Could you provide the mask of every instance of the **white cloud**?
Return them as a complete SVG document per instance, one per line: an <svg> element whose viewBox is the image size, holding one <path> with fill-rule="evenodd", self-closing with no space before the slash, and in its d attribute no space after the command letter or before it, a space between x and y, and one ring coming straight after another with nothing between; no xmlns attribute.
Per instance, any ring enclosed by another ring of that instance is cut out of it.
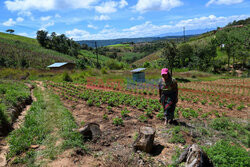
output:
<svg viewBox="0 0 250 167"><path fill-rule="evenodd" d="M110 20L111 18L109 16L105 15L99 15L101 16L96 16L95 15L94 20L104 21L102 20Z"/></svg>
<svg viewBox="0 0 250 167"><path fill-rule="evenodd" d="M128 5L127 1L125 0L121 0L119 3L119 8L123 8Z"/></svg>
<svg viewBox="0 0 250 167"><path fill-rule="evenodd" d="M117 2L113 1L108 1L103 3L99 6L96 6L95 9L97 12L102 13L113 13L117 11L116 6L117 8Z"/></svg>
<svg viewBox="0 0 250 167"><path fill-rule="evenodd" d="M32 15L33 14L29 11L20 11L19 13L18 11L18 16L27 16L28 17Z"/></svg>
<svg viewBox="0 0 250 167"><path fill-rule="evenodd" d="M31 12L29 11L19 11L17 15L20 16L24 17L28 17L29 18L33 21L35 20L34 17L33 17Z"/></svg>
<svg viewBox="0 0 250 167"><path fill-rule="evenodd" d="M84 30L74 29L71 31L66 31L65 35L71 37L69 38L78 39L80 36L81 38L82 39L89 39L90 35L90 33Z"/></svg>
<svg viewBox="0 0 250 167"><path fill-rule="evenodd" d="M206 6L208 6L212 4L223 5L229 5L241 3L245 0L209 0L209 2L207 2Z"/></svg>
<svg viewBox="0 0 250 167"><path fill-rule="evenodd" d="M46 23L48 24L43 24L40 29L41 30L45 30L49 27L54 26L54 22L53 21L51 22Z"/></svg>
<svg viewBox="0 0 250 167"><path fill-rule="evenodd" d="M139 0L135 6L133 7L135 10L143 13L143 12L159 10L171 10L173 8L183 5L183 3L179 0Z"/></svg>
<svg viewBox="0 0 250 167"><path fill-rule="evenodd" d="M90 28L94 29L98 29L98 27L91 24L88 24L87 27Z"/></svg>
<svg viewBox="0 0 250 167"><path fill-rule="evenodd" d="M58 14L54 14L56 15L53 17L57 18L61 18L62 17Z"/></svg>
<svg viewBox="0 0 250 167"><path fill-rule="evenodd" d="M19 17L15 20L18 22L23 22L25 20L21 17Z"/></svg>
<svg viewBox="0 0 250 167"><path fill-rule="evenodd" d="M95 6L95 10L100 13L115 13L117 10L117 8L123 8L128 5L127 1L125 0L121 0L120 2L112 1L108 1L104 2L100 5L99 6Z"/></svg>
<svg viewBox="0 0 250 167"><path fill-rule="evenodd" d="M11 17L10 19L2 24L5 26L14 26L16 24L16 20L15 22Z"/></svg>
<svg viewBox="0 0 250 167"><path fill-rule="evenodd" d="M72 38L76 40L91 39L109 39L122 38L143 37L148 37L163 34L183 31L183 27L186 27L186 30L193 30L197 29L214 28L221 27L226 25L230 22L237 20L245 19L249 17L249 15L241 15L225 17L218 17L214 15L209 15L211 16L206 16L197 18L193 18L185 20L180 21L175 24L158 25L154 25L151 21L146 21L145 23L120 30L113 28L108 29L108 27L106 27L102 30L95 34L91 34L88 32L84 30L75 29L71 31L67 31L66 34Z"/></svg>
<svg viewBox="0 0 250 167"><path fill-rule="evenodd" d="M131 17L130 20L132 21L139 20L143 20L145 18L143 16L140 16L136 17Z"/></svg>
<svg viewBox="0 0 250 167"><path fill-rule="evenodd" d="M43 21L47 21L51 19L51 16L47 16L45 17L40 17L40 20Z"/></svg>
<svg viewBox="0 0 250 167"><path fill-rule="evenodd" d="M26 33L19 33L16 35L25 36L27 37L29 35Z"/></svg>
<svg viewBox="0 0 250 167"><path fill-rule="evenodd" d="M82 1L76 0L45 0L47 1L41 0L8 0L4 2L8 10L13 11L24 11L35 10L46 11L60 9L72 8L74 9L83 8L88 9L92 7L90 6L100 0L80 0Z"/></svg>
<svg viewBox="0 0 250 167"><path fill-rule="evenodd" d="M111 25L107 24L103 27L105 28L109 28L110 26Z"/></svg>

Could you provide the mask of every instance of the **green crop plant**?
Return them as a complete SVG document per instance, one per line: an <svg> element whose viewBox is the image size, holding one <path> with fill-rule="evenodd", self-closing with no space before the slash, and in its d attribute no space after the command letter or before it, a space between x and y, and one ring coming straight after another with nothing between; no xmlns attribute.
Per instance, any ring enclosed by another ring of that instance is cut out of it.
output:
<svg viewBox="0 0 250 167"><path fill-rule="evenodd" d="M139 116L138 119L138 120L142 122L146 122L148 118L143 114Z"/></svg>
<svg viewBox="0 0 250 167"><path fill-rule="evenodd" d="M198 112L193 109L190 109L189 112L190 116L194 117L195 118L199 117L198 116Z"/></svg>
<svg viewBox="0 0 250 167"><path fill-rule="evenodd" d="M212 112L216 117L220 117L219 112L217 110L213 110Z"/></svg>
<svg viewBox="0 0 250 167"><path fill-rule="evenodd" d="M196 99L193 99L193 103L197 103L198 102L198 98L194 98Z"/></svg>
<svg viewBox="0 0 250 167"><path fill-rule="evenodd" d="M204 111L202 109L202 108L198 108L198 112Z"/></svg>
<svg viewBox="0 0 250 167"><path fill-rule="evenodd" d="M125 108L126 109L121 110L121 113L122 117L128 117L128 114L132 111L130 111Z"/></svg>
<svg viewBox="0 0 250 167"><path fill-rule="evenodd" d="M103 118L104 120L108 120L108 115L107 114L103 114Z"/></svg>
<svg viewBox="0 0 250 167"><path fill-rule="evenodd" d="M164 113L163 112L159 112L156 116L158 119L163 120L164 120Z"/></svg>
<svg viewBox="0 0 250 167"><path fill-rule="evenodd" d="M148 109L145 110L146 114L148 117L152 117L152 110L148 108Z"/></svg>
<svg viewBox="0 0 250 167"><path fill-rule="evenodd" d="M242 104L238 106L237 109L238 110L240 111L244 108L246 107Z"/></svg>
<svg viewBox="0 0 250 167"><path fill-rule="evenodd" d="M172 143L180 143L184 144L185 142L185 141L182 134L181 133L181 127L179 126L175 126L172 130L172 136L169 142Z"/></svg>
<svg viewBox="0 0 250 167"><path fill-rule="evenodd" d="M90 100L87 100L87 105L89 106L93 106L93 104L94 104L92 99L88 99Z"/></svg>
<svg viewBox="0 0 250 167"><path fill-rule="evenodd" d="M207 103L207 99L206 101L205 99L201 101L201 104L204 105Z"/></svg>
<svg viewBox="0 0 250 167"><path fill-rule="evenodd" d="M113 124L117 126L122 125L123 125L123 121L122 118L116 117L114 118L113 119Z"/></svg>
<svg viewBox="0 0 250 167"><path fill-rule="evenodd" d="M209 114L210 113L203 113L201 116L201 118L207 118Z"/></svg>
<svg viewBox="0 0 250 167"><path fill-rule="evenodd" d="M96 107L100 107L101 105L101 103L100 102L96 102L95 105Z"/></svg>
<svg viewBox="0 0 250 167"><path fill-rule="evenodd" d="M224 107L224 103L219 101L219 105L221 108Z"/></svg>
<svg viewBox="0 0 250 167"><path fill-rule="evenodd" d="M232 110L233 108L236 104L232 103L230 104L228 104L227 107L228 109Z"/></svg>

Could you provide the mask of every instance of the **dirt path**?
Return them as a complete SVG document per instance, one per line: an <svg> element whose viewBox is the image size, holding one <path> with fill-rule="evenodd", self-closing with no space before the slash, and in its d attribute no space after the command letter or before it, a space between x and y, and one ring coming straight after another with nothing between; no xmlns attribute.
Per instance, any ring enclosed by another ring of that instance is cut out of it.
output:
<svg viewBox="0 0 250 167"><path fill-rule="evenodd" d="M9 146L8 145L5 137L1 138L0 139L0 167L6 166L7 164L6 157L8 150ZM21 113L21 114L13 125L12 124L13 130L14 130L18 129L24 121L25 115L26 117L27 112L31 107L32 104L28 105L27 105ZM30 89L30 90L32 101L36 101L37 100L35 96L33 94L33 87L29 84L27 84Z"/></svg>

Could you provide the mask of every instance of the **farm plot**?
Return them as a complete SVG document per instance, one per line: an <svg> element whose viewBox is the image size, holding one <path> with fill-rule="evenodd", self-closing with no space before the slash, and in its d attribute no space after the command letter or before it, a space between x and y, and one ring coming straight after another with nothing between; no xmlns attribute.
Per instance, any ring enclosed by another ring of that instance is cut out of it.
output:
<svg viewBox="0 0 250 167"><path fill-rule="evenodd" d="M97 142L86 141L91 151L92 158L94 158L97 165L109 166L112 165L117 165L121 163L128 164L137 164L139 159L146 166L150 165L155 166L171 164L175 157L178 149L182 149L186 144L197 143L206 146L213 144L220 139L224 139L237 144L246 149L249 148L248 135L249 135L247 122L248 111L247 100L243 103L239 100L231 107L227 107L228 103L222 106L216 103L212 103L214 98L218 97L214 95L215 91L210 91L212 100L203 98L201 93L186 91L187 89L180 89L179 101L175 112L175 116L177 120L175 125L163 126L163 121L164 115L158 100L158 94L150 94L144 90L131 91L126 89L122 82L104 82L100 81L101 84L97 83L91 84L59 83L47 82L47 87L51 89L60 96L63 102L72 112L77 122L78 126L82 126L86 123L94 122L99 124L102 131L102 138ZM144 153L133 154L132 148L132 144L138 134L138 128L143 125L154 126L157 130L155 152L151 154L142 154ZM244 106L239 109L238 104ZM194 98L203 99L195 101ZM201 101L208 100L205 102Z"/></svg>
<svg viewBox="0 0 250 167"><path fill-rule="evenodd" d="M222 79L214 81L206 82L197 82L183 83L179 83L179 106L181 107L185 106L193 108L201 110L206 113L215 112L220 112L220 114L224 116L228 114L232 117L242 118L246 119L248 115L247 114L250 98L250 79L232 79L228 80ZM100 79L88 78L87 80L86 87L92 89L98 89L110 91L122 92L126 94L132 94L138 96L142 96L151 99L158 99L158 91L157 86L152 83L148 84L142 83L125 83L121 80L110 80L104 81ZM133 85L134 87L130 86Z"/></svg>

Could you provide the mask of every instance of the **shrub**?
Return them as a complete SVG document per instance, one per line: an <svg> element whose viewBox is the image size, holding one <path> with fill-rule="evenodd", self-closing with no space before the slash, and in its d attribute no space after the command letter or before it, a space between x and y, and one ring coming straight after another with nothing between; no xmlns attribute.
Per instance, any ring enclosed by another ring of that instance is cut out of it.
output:
<svg viewBox="0 0 250 167"><path fill-rule="evenodd" d="M68 82L73 82L72 78L70 76L67 72L64 72L63 75L62 80Z"/></svg>
<svg viewBox="0 0 250 167"><path fill-rule="evenodd" d="M104 66L102 69L101 67L101 73L104 74L108 74L107 70Z"/></svg>
<svg viewBox="0 0 250 167"><path fill-rule="evenodd" d="M229 119L228 119L224 117L222 118L217 118L212 121L211 125L213 129L218 130L225 130L229 128L230 127L230 123Z"/></svg>
<svg viewBox="0 0 250 167"><path fill-rule="evenodd" d="M120 63L112 59L111 59L106 62L106 66L113 70L118 70L123 68L123 65Z"/></svg>
<svg viewBox="0 0 250 167"><path fill-rule="evenodd" d="M250 160L249 153L244 149L237 145L232 145L227 141L222 140L220 141L219 141L214 145L210 147L206 148L206 147L203 148L206 153L207 153L208 157L212 160L214 165L216 166L223 167L229 167L227 166L234 167L238 167L249 166L250 164Z"/></svg>

